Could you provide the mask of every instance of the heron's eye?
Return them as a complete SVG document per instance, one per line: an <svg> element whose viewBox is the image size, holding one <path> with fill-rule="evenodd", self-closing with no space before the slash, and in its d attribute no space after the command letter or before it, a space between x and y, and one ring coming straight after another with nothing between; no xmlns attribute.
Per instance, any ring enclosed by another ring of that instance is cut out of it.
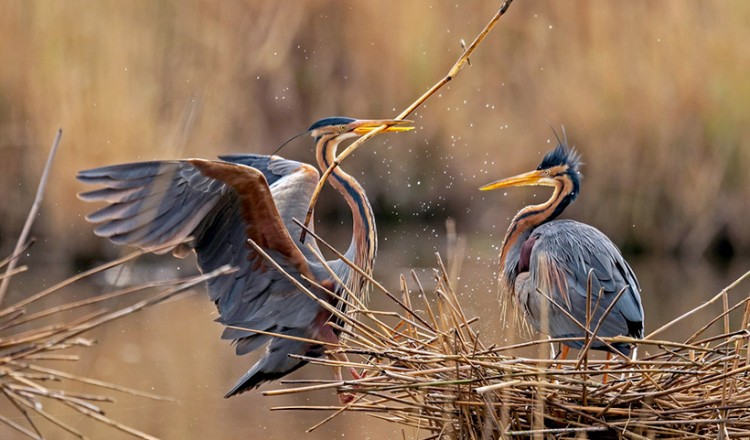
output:
<svg viewBox="0 0 750 440"><path fill-rule="evenodd" d="M545 177L549 176L550 172L548 169L544 169L546 170L543 170L542 175Z"/></svg>
<svg viewBox="0 0 750 440"><path fill-rule="evenodd" d="M347 131L347 127L346 125L342 125L340 126L339 127L339 131L343 132Z"/></svg>

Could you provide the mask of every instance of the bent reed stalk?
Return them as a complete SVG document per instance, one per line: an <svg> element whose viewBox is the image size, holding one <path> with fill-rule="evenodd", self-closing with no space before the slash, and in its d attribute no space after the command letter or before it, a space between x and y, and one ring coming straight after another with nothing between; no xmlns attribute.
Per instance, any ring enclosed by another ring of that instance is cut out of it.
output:
<svg viewBox="0 0 750 440"><path fill-rule="evenodd" d="M438 254L434 274L435 288L427 291L412 271L415 290L410 289L402 274L400 299L371 280L398 311L374 310L361 306L341 319L350 323L347 335L336 350L347 354L350 362L308 358L310 363L359 369L362 379L339 381L285 381L286 388L264 392L268 396L298 394L326 388L355 395L355 400L345 406L278 406L273 411L320 411L332 413L308 430L315 429L343 413L357 412L412 428L415 438L433 439L536 438L619 438L634 439L659 438L708 439L750 436L750 298L744 297L730 306L729 296L750 271L716 296L723 299L723 311L682 342L655 339L661 328L642 341L625 337L603 338L587 334L586 338L636 344L643 358L636 360L617 358L608 361L588 359L588 350L580 350L578 358L562 361L516 355L521 348L538 347L563 340L542 338L519 344L486 346L473 326L477 319L467 316L446 268ZM460 264L461 253L449 252L457 258L448 267ZM708 329L719 334L709 337Z"/></svg>
<svg viewBox="0 0 750 440"><path fill-rule="evenodd" d="M61 129L55 139L30 212L12 255L0 261L0 362L0 396L9 402L10 413L0 412L0 425L4 425L21 438L41 439L49 435L57 438L60 432L49 433L49 424L78 438L86 438L84 433L66 421L64 416L56 414L60 404L100 423L138 438L153 440L155 437L119 422L107 416L105 405L115 403L114 393L123 393L153 400L171 400L165 397L70 373L68 367L52 368L49 362L75 362L86 355L86 349L96 343L85 334L100 326L170 299L193 293L191 289L216 276L231 273L234 269L226 266L203 275L140 284L79 299L73 299L65 292L76 287L76 283L127 263L146 253L161 250L157 248L134 252L64 280L40 292L25 292L21 283L17 288L22 290L6 296L6 289L10 290L12 278L23 272L36 272L35 267L17 266L19 260L33 242L28 236L43 195L50 169L60 142ZM81 384L98 392L79 392L70 390ZM113 307L111 300L134 298L138 298Z"/></svg>

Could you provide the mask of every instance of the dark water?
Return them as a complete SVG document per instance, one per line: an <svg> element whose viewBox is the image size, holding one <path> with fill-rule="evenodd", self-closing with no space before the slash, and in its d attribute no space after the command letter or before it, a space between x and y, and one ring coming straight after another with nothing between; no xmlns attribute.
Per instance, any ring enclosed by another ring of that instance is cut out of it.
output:
<svg viewBox="0 0 750 440"><path fill-rule="evenodd" d="M312 439L350 438L354 439L415 438L414 430L401 431L401 427L358 414L345 414L310 434L304 434L305 430L327 416L330 412L271 412L270 407L290 405L338 405L338 399L330 391L283 397L262 397L259 392L251 392L232 399L223 399L223 394L258 356L235 357L229 344L220 340L221 326L214 322L216 311L201 288L195 295L148 309L108 325L87 336L98 340L98 345L79 351L81 361L48 364L74 373L172 397L177 401L154 401L121 393L106 392L117 397L116 405L103 405L109 416L153 435L169 439L198 438L228 439L232 438L285 439L296 436ZM684 262L667 259L648 258L630 261L642 284L647 333L709 299L749 269L750 261L737 261L721 269L702 261ZM481 318L476 325L485 343L507 342L507 332L498 320L499 306L494 279L495 257L466 254L456 288L468 315ZM424 250L416 262L408 245L379 259L377 278L393 292L398 290L398 274L410 272L412 266L426 288L432 286L433 250ZM136 279L160 278L192 270L190 261L176 262L166 256L131 273ZM660 339L682 340L721 311L721 302L717 303L664 332ZM61 409L62 419L94 438L129 438L66 409ZM328 369L310 366L294 374L292 378L329 378L331 373ZM745 283L734 290L730 297L731 304L747 295L750 284ZM373 292L374 308L395 309L383 297ZM34 282L48 284L51 280L31 277L24 280L28 289ZM0 438L16 438L15 434L0 424ZM0 405L3 414L14 414L13 421L22 422L21 417L10 412L6 401ZM45 421L41 425L54 439L61 435ZM78 391L94 392L100 390L81 385L73 388ZM280 388L278 384L264 385L263 390ZM116 280L127 281L127 274L120 273ZM89 285L85 288L92 292L102 287ZM77 288L74 295L86 295L85 291Z"/></svg>

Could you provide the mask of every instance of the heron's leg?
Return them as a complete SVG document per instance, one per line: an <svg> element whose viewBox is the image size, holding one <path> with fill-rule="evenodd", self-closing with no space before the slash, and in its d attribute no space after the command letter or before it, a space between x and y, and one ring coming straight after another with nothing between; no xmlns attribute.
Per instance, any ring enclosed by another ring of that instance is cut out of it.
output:
<svg viewBox="0 0 750 440"><path fill-rule="evenodd" d="M328 350L327 356L333 360L343 363L349 363L348 358L345 353L335 352L340 341L337 335L333 331L331 326L323 324L320 329L318 335L318 339L325 343L331 344L327 346ZM343 383L342 366L336 364L333 368L334 381ZM339 398L342 404L349 404L354 398L354 394L343 392L339 394ZM357 373L353 367L349 367L349 370L355 380L362 377Z"/></svg>
<svg viewBox="0 0 750 440"><path fill-rule="evenodd" d="M566 345L562 345L561 347L560 360L566 360L570 350L570 347Z"/></svg>
<svg viewBox="0 0 750 440"><path fill-rule="evenodd" d="M328 356L332 359L344 363L350 363L345 353L333 351L337 348L332 345L339 345L340 340L336 334L335 334L330 326L324 324L324 329L320 334L322 341L331 344ZM359 374L354 367L347 367L352 377L356 380L363 377ZM342 380L341 367L333 367L338 370L336 378L340 381Z"/></svg>
<svg viewBox="0 0 750 440"><path fill-rule="evenodd" d="M559 360L565 360L567 357L569 353L570 349L570 347L561 343L560 346ZM561 363L557 363L556 369L562 369L563 364Z"/></svg>
<svg viewBox="0 0 750 440"><path fill-rule="evenodd" d="M630 357L629 357L631 361L636 361L637 359L637 352L638 348L637 345L633 345L631 350ZM623 380L628 379L629 379L634 375L633 371L627 373L623 373L622 378Z"/></svg>
<svg viewBox="0 0 750 440"><path fill-rule="evenodd" d="M612 358L612 353L608 352L606 354L606 359L607 363L604 365L603 369L605 372L602 378L602 383L606 385L608 378L608 373L606 372L609 368L609 363L608 363Z"/></svg>
<svg viewBox="0 0 750 440"><path fill-rule="evenodd" d="M349 363L348 358L345 353L331 352L327 355L332 359L342 363ZM354 367L348 367L348 371L355 380L361 379L362 375L359 374ZM339 381L343 381L342 372L342 366L334 367L336 378Z"/></svg>
<svg viewBox="0 0 750 440"><path fill-rule="evenodd" d="M562 344L560 346L559 360L566 360L570 350L570 347L566 345ZM563 365L562 363L558 363L557 365L557 369L561 369Z"/></svg>

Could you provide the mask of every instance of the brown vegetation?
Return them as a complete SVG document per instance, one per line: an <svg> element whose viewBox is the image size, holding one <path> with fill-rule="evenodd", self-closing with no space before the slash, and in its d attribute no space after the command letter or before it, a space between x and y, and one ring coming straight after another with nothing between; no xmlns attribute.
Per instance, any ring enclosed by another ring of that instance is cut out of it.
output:
<svg viewBox="0 0 750 440"><path fill-rule="evenodd" d="M519 2L474 56L467 71L416 112L417 135L371 142L347 163L372 195L381 231L394 222L438 225L452 215L471 241L474 255L486 256L490 243L499 243L505 221L529 194L514 195L511 202L486 199L476 190L480 185L536 164L560 123L585 157L583 194L570 216L597 225L627 250L701 255L722 245L747 256L750 243L743 210L750 197L750 137L746 122L750 117L750 46L745 44L750 6L742 2L637 2ZM259 1L212 4L195 0L180 2L9 1L0 3L0 181L0 255L7 255L24 219L50 136L61 125L67 130L66 146L58 161L35 235L55 243L45 254L83 255L103 245L79 216L86 208L76 201L75 171L115 162L177 157L209 157L228 152L268 152L319 117L336 114L364 117L391 117L434 83L461 53L460 40L473 37L499 5L468 5L429 2ZM482 433L560 429L556 434L618 432L636 436L689 430L711 438L721 429L732 435L746 431L747 301L740 301L727 320L720 314L709 338L644 345L640 362L610 364L610 383L601 384L603 361L575 361L553 371L541 357L516 353L515 343L491 345L463 310L497 305L491 291L455 293L457 268L436 272L437 289L425 304L405 287L398 314L377 307L355 309L352 335L344 347L368 376L358 383L315 385L317 389L342 388L360 396L348 410L362 411L427 432L481 437ZM168 318L137 321L128 335L109 334L108 346L84 348L99 353L97 374L137 383L159 383L171 391L206 388L161 414L154 405L121 414L139 423L148 412L147 431L180 436L249 436L262 425L270 436L285 437L311 417L269 419L258 393L224 402L221 386L248 364L218 342L218 325L210 323L208 299ZM0 312L0 386L18 417L0 418L8 432L38 435L33 424L46 417L34 403L55 401L97 420L115 424L101 412L111 398L109 388L96 396L69 381L101 387L103 383L38 364L76 360L80 352L65 352L91 343L79 333L180 291L183 281L166 281L160 297L113 307L105 299L130 295L136 287L66 304L24 301L29 290L17 285L7 310ZM144 366L135 359L123 372L111 348L118 336L141 349L156 341L149 355L167 367ZM670 313L682 291L672 296L660 279L647 298L665 309L649 315L649 327ZM310 162L309 145L297 140L281 154ZM174 349L209 335L215 346L202 340L188 358ZM305 389L271 393L290 394L287 408L300 408ZM318 220L330 220L337 211L324 203L318 207ZM32 297L48 298L64 291L54 287ZM493 285L490 268L482 272L483 286ZM672 425L653 424L654 416L668 417ZM728 293L715 297L729 310ZM415 289L425 299L432 289ZM674 326L691 327L686 318ZM157 371L144 382L133 380Z"/></svg>
<svg viewBox="0 0 750 440"><path fill-rule="evenodd" d="M750 196L750 138L748 132L750 48L745 44L750 7L742 2L666 2L655 4L644 0L620 4L613 2L533 2L514 5L506 21L473 57L469 72L417 112L418 133L391 141L392 151L372 142L349 163L359 170L374 162L362 178L378 204L379 219L441 223L445 216L454 216L463 230L483 231L512 211L511 202L488 212L477 186L536 162L552 134L548 127L564 124L572 142L582 150L586 162L584 192L573 215L598 225L626 247L700 255L723 238L739 253L750 249L750 229L744 227L742 208ZM4 238L18 226L24 214L13 209L29 196L28 188L41 165L48 135L61 125L67 130L69 146L55 170L56 186L45 204L44 231L89 249L94 241L86 224L68 220L85 209L73 199L78 188L72 177L79 169L115 162L183 156L210 157L223 152L268 152L319 117L340 113L361 117L390 117L432 84L461 52L460 39L470 40L498 5L397 2L352 3L341 1L222 2L221 6L193 0L184 2L3 2L0 6L0 139L0 189L6 196L0 216ZM286 148L282 154L309 161L308 147L302 141Z"/></svg>
<svg viewBox="0 0 750 440"><path fill-rule="evenodd" d="M561 341L541 339L519 344L485 345L473 326L477 319L466 315L446 269L438 257L435 291L428 292L414 276L418 289L410 290L404 277L400 299L382 289L400 311L396 313L355 306L343 319L351 329L339 350L350 355L351 362L309 359L314 363L360 369L362 378L344 382L296 381L294 387L263 393L267 395L299 394L327 388L354 394L354 402L343 406L298 405L273 408L280 411L323 411L331 414L309 428L310 432L344 413L361 413L415 429L417 438L432 439L558 438L631 439L678 438L683 439L736 438L750 436L750 296L730 303L731 291L750 276L750 271L710 300L648 334L642 341L624 337L602 338L590 333L576 359L558 361L543 356L547 345ZM680 343L659 338L666 328L689 319L713 302L723 302L723 312L706 323L693 323L695 332ZM610 342L634 342L641 350L637 361L622 356L611 361L589 359L589 343L594 338ZM521 354L522 350L537 347L540 357Z"/></svg>
<svg viewBox="0 0 750 440"><path fill-rule="evenodd" d="M119 395L126 394L153 400L172 400L165 397L70 372L70 364L86 356L88 349L97 342L89 337L93 329L182 294L194 293L193 287L200 286L210 277L229 272L228 268L203 276L146 283L101 293L90 298L75 300L67 293L78 282L106 270L110 270L131 261L144 252L137 252L60 282L40 292L27 292L26 298L0 308L0 395L4 398L0 408L0 424L5 432L11 433L16 438L56 438L58 431L66 431L76 437L85 438L87 433L68 421L72 414L79 413L97 422L135 437L154 440L155 437L113 419L107 414ZM22 267L14 272L0 274L0 279L5 279L28 269ZM5 270L10 257L0 262L0 270Z"/></svg>
<svg viewBox="0 0 750 440"><path fill-rule="evenodd" d="M72 373L68 369L50 368L49 364L71 363L80 359L79 353L97 342L88 338L93 329L178 296L212 278L233 271L228 267L222 267L210 273L192 278L173 279L150 283L142 283L81 299L68 293L77 284L105 271L121 268L144 253L159 252L159 248L141 251L106 263L57 283L36 293L24 290L17 300L5 301L11 278L28 270L26 266L18 266L18 262L34 241L28 235L36 217L63 133L59 130L52 147L31 208L12 255L0 260L0 369L0 395L4 398L0 404L0 428L28 438L39 439L47 437L46 430L40 428L40 422L44 421L79 438L86 438L83 433L58 415L60 407L66 407L90 419L133 436L145 439L156 438L113 419L106 414L104 405L116 402L110 393L117 392L154 400L170 400L152 393L146 393L116 384ZM88 389L96 389L107 394L92 394ZM8 412L18 412L16 418Z"/></svg>

